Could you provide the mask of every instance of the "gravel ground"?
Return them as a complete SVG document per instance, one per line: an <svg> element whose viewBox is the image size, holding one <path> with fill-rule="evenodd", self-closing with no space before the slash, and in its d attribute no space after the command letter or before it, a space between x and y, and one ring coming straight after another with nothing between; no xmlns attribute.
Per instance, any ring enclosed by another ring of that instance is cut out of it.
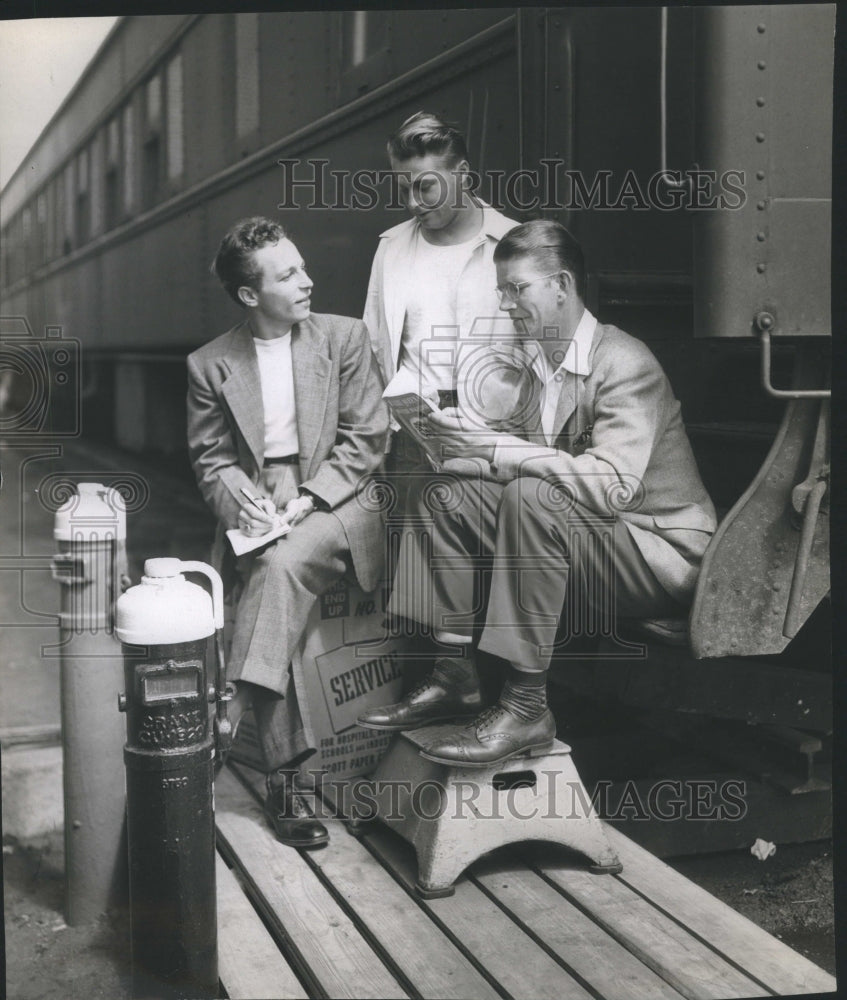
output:
<svg viewBox="0 0 847 1000"><path fill-rule="evenodd" d="M103 916L93 923L69 928L63 918L64 892L64 847L61 831L29 844L3 843L3 866L5 909L6 994L11 1000L121 1000L130 997L128 949L129 931L127 914L118 912Z"/></svg>
<svg viewBox="0 0 847 1000"><path fill-rule="evenodd" d="M67 927L62 916L64 888L62 836L58 833L33 844L21 845L12 842L4 845L5 923L8 997L14 1000L119 1000L130 997L128 950L128 922L125 911L113 913L88 926ZM671 860L672 866L834 975L835 953L831 843L782 846L764 863L743 852Z"/></svg>
<svg viewBox="0 0 847 1000"><path fill-rule="evenodd" d="M775 855L761 862L746 851L664 860L675 869L833 975L836 971L834 917L832 842L825 841L816 843L778 846Z"/></svg>

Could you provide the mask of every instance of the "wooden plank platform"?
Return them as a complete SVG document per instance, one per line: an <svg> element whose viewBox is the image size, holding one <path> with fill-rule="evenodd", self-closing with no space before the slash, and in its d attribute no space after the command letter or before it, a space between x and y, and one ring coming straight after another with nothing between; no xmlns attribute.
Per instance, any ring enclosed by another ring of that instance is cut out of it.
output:
<svg viewBox="0 0 847 1000"><path fill-rule="evenodd" d="M216 785L216 815L220 853L219 876L220 976L231 1000L253 997L331 997L512 998L548 1000L691 1000L833 992L835 979L608 826L606 830L625 868L619 875L595 875L572 853L548 844L521 845L495 852L473 865L457 883L455 896L424 901L413 891L418 869L412 847L380 823L368 824L361 839L351 836L341 820L329 819L330 845L317 851L298 851L277 843L260 809L262 785L255 772L231 765L219 775Z"/></svg>

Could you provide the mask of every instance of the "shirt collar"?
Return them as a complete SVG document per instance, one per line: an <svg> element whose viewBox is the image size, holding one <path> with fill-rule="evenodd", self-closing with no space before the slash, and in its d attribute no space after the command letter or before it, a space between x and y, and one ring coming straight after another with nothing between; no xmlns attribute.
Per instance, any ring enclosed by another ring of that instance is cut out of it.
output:
<svg viewBox="0 0 847 1000"><path fill-rule="evenodd" d="M483 219L481 228L475 238L478 243L483 243L488 239L498 243L517 223L511 220L479 198L474 198L483 211ZM419 226L417 219L409 218L379 234L381 238L393 238L411 233L415 235Z"/></svg>
<svg viewBox="0 0 847 1000"><path fill-rule="evenodd" d="M258 349L266 347L270 349L275 345L285 344L291 342L291 328L287 333L279 337L269 339L256 337L254 334L252 338Z"/></svg>
<svg viewBox="0 0 847 1000"><path fill-rule="evenodd" d="M539 358L543 365L546 382L563 370L576 375L587 376L591 370L588 361L590 351L597 324L597 320L589 310L585 308L574 332L564 359L556 370L551 373L542 352L539 350Z"/></svg>
<svg viewBox="0 0 847 1000"><path fill-rule="evenodd" d="M477 198L477 203L483 208L483 214L482 233L491 238L497 241L501 239L512 229L518 224L516 222L508 218L481 199Z"/></svg>

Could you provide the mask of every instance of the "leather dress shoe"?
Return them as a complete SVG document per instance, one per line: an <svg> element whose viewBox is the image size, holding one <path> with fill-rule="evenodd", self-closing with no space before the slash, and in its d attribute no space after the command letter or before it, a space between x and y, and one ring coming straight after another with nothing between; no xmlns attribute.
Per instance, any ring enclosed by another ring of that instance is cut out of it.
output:
<svg viewBox="0 0 847 1000"><path fill-rule="evenodd" d="M326 845L330 837L325 826L314 818L303 796L291 787L291 782L287 781L282 785L268 790L264 806L264 811L275 833L277 840L286 845L298 848L318 848Z"/></svg>
<svg viewBox="0 0 847 1000"><path fill-rule="evenodd" d="M399 702L370 709L356 720L359 725L366 728L385 731L397 731L413 729L430 723L475 715L482 708L482 696L478 680L474 671L472 679L459 683L453 682L439 665L442 661L436 661L436 669L421 682L412 692Z"/></svg>
<svg viewBox="0 0 847 1000"><path fill-rule="evenodd" d="M449 736L444 737L419 752L426 758L443 764L458 764L470 767L497 764L519 755L539 756L551 748L556 732L555 720L550 710L546 709L537 719L527 721L520 718L503 705L497 704L485 710L471 723Z"/></svg>

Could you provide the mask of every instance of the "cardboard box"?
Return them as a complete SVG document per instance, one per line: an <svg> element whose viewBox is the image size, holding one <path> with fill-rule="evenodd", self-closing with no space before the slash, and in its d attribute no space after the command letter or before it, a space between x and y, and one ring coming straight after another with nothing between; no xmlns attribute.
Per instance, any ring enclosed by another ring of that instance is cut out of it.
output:
<svg viewBox="0 0 847 1000"><path fill-rule="evenodd" d="M300 698L301 713L308 718L316 738L318 751L304 766L309 771L322 770L331 778L346 778L371 772L390 742L391 734L364 729L356 725L355 720L366 708L398 701L402 694L402 655L406 640L398 638L386 639L383 621L389 591L387 585L367 594L354 582L345 578L318 599L310 615L300 653L306 696ZM262 770L263 766L252 716L251 712L242 720L232 754L234 760Z"/></svg>

